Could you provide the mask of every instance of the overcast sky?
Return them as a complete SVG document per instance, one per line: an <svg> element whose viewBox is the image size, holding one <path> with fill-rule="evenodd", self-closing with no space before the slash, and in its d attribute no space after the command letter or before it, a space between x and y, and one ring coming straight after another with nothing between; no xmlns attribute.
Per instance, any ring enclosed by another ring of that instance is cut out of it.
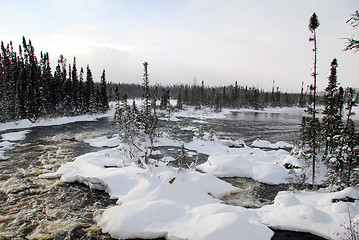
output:
<svg viewBox="0 0 359 240"><path fill-rule="evenodd" d="M273 82L283 91L299 92L302 80L306 86L312 83L311 73L313 64L312 44L308 40L312 33L308 29L309 20L313 12L317 13L320 23L317 31L319 54L318 53L319 71L318 87L322 91L327 84L332 58L338 58L338 80L343 87L351 86L359 88L359 53L343 52L346 37L359 37L359 29L353 29L346 21L359 7L359 0L126 0L0 0L0 40L7 44L11 39L16 46L22 42L22 35L31 40L37 54L41 51L49 52L53 69L55 69L58 55L63 54L71 65L75 55L78 69L89 64L96 81L100 80L101 69L106 69L107 81L131 83L141 83L143 71L142 64L146 60L149 64L150 82L154 84L193 84L195 79L199 85L203 79L206 85L215 86L234 84L253 86L270 90Z"/></svg>

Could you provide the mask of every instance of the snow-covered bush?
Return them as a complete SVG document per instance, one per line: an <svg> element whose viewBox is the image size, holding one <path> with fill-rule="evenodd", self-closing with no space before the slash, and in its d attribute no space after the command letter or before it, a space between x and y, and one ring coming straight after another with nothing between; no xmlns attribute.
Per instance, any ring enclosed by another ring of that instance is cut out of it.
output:
<svg viewBox="0 0 359 240"><path fill-rule="evenodd" d="M312 171L311 166L311 154L308 153L304 148L297 145L292 149L291 154L291 155L299 160L301 164L301 166L292 167L289 172L288 177L286 178L289 184L291 189L300 190L305 189L309 187L308 182L312 174L311 171Z"/></svg>

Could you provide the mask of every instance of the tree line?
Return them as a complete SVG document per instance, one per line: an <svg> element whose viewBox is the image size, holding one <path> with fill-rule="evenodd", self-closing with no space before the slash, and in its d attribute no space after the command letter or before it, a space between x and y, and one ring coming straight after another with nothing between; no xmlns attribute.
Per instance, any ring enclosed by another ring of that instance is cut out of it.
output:
<svg viewBox="0 0 359 240"><path fill-rule="evenodd" d="M94 113L106 111L108 107L107 87L105 69L102 73L100 83L94 82L89 64L85 70L81 67L79 72L76 63L76 58L73 59L73 64L67 64L67 61L62 54L58 59L58 63L53 73L49 59L49 53L40 52L40 60L36 57L34 48L30 40L27 42L24 36L22 42L19 46L19 51L16 52L11 41L6 46L1 40L0 67L0 122L22 119L27 119L34 121L40 117L51 116L70 116L88 113Z"/></svg>
<svg viewBox="0 0 359 240"><path fill-rule="evenodd" d="M279 87L276 87L273 80L273 86L271 91L266 91L257 87L241 86L236 81L233 85L211 87L207 85L202 80L201 85L195 84L180 84L168 86L154 85L149 86L149 90L152 96L156 96L161 103L160 108L165 109L169 107L176 108L182 108L183 105L196 106L197 108L208 107L219 111L223 108L247 108L262 109L266 107L291 107L295 106L304 107L308 104L311 104L313 100L313 89L309 86L305 89L302 87L299 93L294 93L282 92ZM109 99L115 101L121 101L124 97L128 99L139 98L144 98L144 92L141 84L114 83L110 82L107 87ZM176 106L170 106L169 99L176 100ZM321 104L323 100L323 96L316 96Z"/></svg>

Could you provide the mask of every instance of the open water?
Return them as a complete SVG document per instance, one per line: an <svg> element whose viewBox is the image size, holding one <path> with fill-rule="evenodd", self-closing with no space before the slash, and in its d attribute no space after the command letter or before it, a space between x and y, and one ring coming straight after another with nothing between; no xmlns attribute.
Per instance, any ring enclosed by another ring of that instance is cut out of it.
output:
<svg viewBox="0 0 359 240"><path fill-rule="evenodd" d="M102 118L97 121L87 122L79 122L56 126L38 127L32 128L24 141L19 141L13 150L6 152L10 159L0 162L0 239L112 239L108 234L103 234L94 221L94 217L110 206L115 204L115 200L111 200L106 192L91 189L86 186L77 183L71 184L62 183L58 180L42 179L38 177L41 173L49 171L53 172L66 162L72 161L75 157L88 152L100 150L82 141L87 138L92 138L105 135L110 136L115 133L115 129L111 121L106 118ZM300 117L286 114L251 113L234 113L223 119L210 119L203 121L196 121L190 118L184 118L177 122L160 121L159 125L162 130L167 132L172 136L184 141L189 141L194 136L192 131L180 130L184 127L193 126L199 128L200 132L211 131L220 138L243 140L247 144L258 138L272 142L281 141L293 142L297 138L300 121ZM252 180L243 178L225 178L224 180L244 190L241 194L228 196L222 200L227 204L236 205L253 208L260 207L266 204L270 204L279 190L285 190L286 186L273 186L262 184ZM295 233L276 231L275 239L290 239L295 236ZM302 234L300 239L321 239L311 235ZM200 161L206 161L206 155L200 155Z"/></svg>

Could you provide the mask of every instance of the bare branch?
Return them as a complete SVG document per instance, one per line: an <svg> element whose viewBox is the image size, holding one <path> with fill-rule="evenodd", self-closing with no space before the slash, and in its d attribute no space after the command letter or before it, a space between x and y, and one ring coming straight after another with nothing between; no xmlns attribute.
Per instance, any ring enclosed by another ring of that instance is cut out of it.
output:
<svg viewBox="0 0 359 240"><path fill-rule="evenodd" d="M353 27L356 28L359 26L359 14L358 9L353 15L352 13L352 17L345 22L348 23Z"/></svg>
<svg viewBox="0 0 359 240"><path fill-rule="evenodd" d="M353 50L356 52L358 52L359 50L359 40L356 40L352 38L345 38L347 41L347 45L346 43L344 51Z"/></svg>

